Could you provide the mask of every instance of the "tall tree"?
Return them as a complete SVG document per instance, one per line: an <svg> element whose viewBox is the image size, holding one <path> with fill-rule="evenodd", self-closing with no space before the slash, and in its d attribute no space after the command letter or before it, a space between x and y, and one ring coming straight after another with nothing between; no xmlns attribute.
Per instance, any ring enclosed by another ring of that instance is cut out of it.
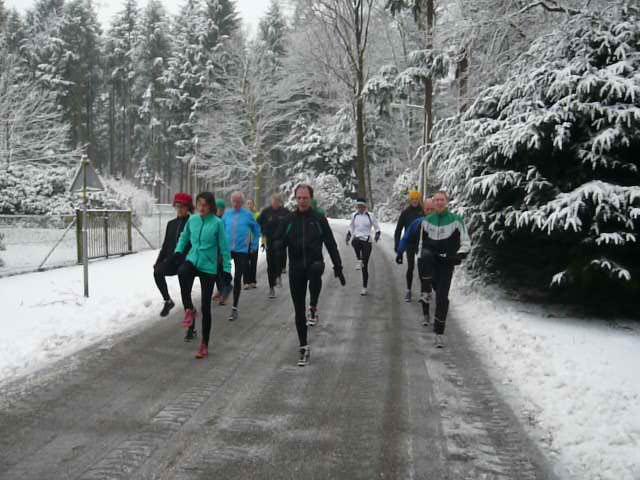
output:
<svg viewBox="0 0 640 480"><path fill-rule="evenodd" d="M180 188L185 189L188 180L192 179L191 170L197 168L197 142L194 128L197 122L197 113L201 110L203 94L209 86L215 70L214 60L218 51L205 48L205 43L208 36L208 24L202 2L198 0L187 0L175 22L172 35L174 44L172 55L167 59L167 67L162 76L165 92L162 102L163 107L170 117L168 132L176 150L176 156L180 161Z"/></svg>
<svg viewBox="0 0 640 480"><path fill-rule="evenodd" d="M366 127L366 115L363 94L368 77L367 57L369 42L371 20L374 8L374 0L308 0L308 13L316 27L309 30L312 41L324 47L317 52L312 53L321 68L329 71L347 88L352 106L355 125L356 155L354 161L354 169L357 180L357 196L368 197L367 178L367 158L365 137Z"/></svg>
<svg viewBox="0 0 640 480"><path fill-rule="evenodd" d="M16 9L12 9L8 13L3 34L6 46L9 53L18 53L21 45L25 38L24 24L21 16Z"/></svg>
<svg viewBox="0 0 640 480"><path fill-rule="evenodd" d="M161 100L165 94L164 85L161 78L168 59L171 54L171 43L168 33L168 22L162 3L158 0L151 0L146 7L140 23L139 34L135 57L136 79L135 89L139 104L138 113L139 120L136 129L136 156L141 163L144 159L146 165L155 173L165 177L164 181L171 182L170 147L167 141L167 130L168 120L162 109Z"/></svg>
<svg viewBox="0 0 640 480"><path fill-rule="evenodd" d="M100 84L100 52L101 30L92 0L72 0L64 5L60 37L64 45L66 57L71 60L64 65L63 76L66 83L65 91L61 103L65 112L65 117L71 126L70 139L72 146L86 145L88 154L94 159L96 138L95 133L95 110Z"/></svg>
<svg viewBox="0 0 640 480"><path fill-rule="evenodd" d="M108 69L107 74L110 100L109 105L111 122L109 132L110 160L118 164L118 171L129 179L132 173L133 156L135 149L133 144L135 123L137 116L137 106L134 91L134 87L136 72L134 55L137 42L137 25L138 9L136 0L125 0L122 10L114 17L111 27L108 33L106 63ZM111 168L115 167L112 162Z"/></svg>

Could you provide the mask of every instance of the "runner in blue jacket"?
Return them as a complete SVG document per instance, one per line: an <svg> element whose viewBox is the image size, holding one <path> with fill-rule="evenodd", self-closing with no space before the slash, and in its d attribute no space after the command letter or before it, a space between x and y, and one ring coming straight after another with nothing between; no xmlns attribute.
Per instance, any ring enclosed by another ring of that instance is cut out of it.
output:
<svg viewBox="0 0 640 480"><path fill-rule="evenodd" d="M238 306L242 283L243 276L248 275L250 252L258 250L261 231L259 225L255 219L253 213L243 207L245 202L244 195L240 192L234 192L231 196L231 200L232 208L226 211L223 217L224 223L235 271L234 276L233 305L229 319L230 322L238 319Z"/></svg>

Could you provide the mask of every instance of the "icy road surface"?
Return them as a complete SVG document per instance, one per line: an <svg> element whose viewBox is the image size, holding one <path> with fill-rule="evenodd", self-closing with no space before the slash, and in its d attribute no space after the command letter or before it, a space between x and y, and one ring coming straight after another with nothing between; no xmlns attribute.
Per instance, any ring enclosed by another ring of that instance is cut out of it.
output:
<svg viewBox="0 0 640 480"><path fill-rule="evenodd" d="M343 244L344 225L334 227L345 265L347 287L341 288L327 267L320 305L321 322L310 333L311 365L297 368L297 341L286 279L277 299L267 300L265 271L261 264L259 289L242 293L239 322L226 322L229 307L215 307L210 357L202 362L192 358L198 344L184 344L179 307L165 321L140 324L138 328L71 355L35 375L5 384L0 393L0 478L13 480L56 479L373 479L530 480L555 478L491 383L453 316L448 325L448 348L435 350L431 331L420 324L417 303L404 304L404 269L394 267L391 238L385 235L373 253L370 265L370 296L360 298L360 272L355 271L353 251Z"/></svg>

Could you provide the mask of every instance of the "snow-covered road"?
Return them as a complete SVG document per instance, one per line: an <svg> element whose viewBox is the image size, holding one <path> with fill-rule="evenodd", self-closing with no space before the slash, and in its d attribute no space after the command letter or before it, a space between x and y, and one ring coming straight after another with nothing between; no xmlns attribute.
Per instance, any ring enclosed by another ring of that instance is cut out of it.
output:
<svg viewBox="0 0 640 480"><path fill-rule="evenodd" d="M429 465L461 475L505 461L503 456L524 446L524 462L540 464L523 439L521 423L549 456L559 477L578 480L635 480L640 477L640 386L635 368L640 362L640 336L636 327L570 317L558 311L508 300L493 289L471 287L462 272L457 273L453 288L448 350L433 351L430 335L418 323L417 305L401 303L404 267L394 266L391 251L392 226L384 225L383 243L373 249L370 298L357 297L359 273L347 268L348 286L344 290L326 273L322 307L330 321L316 332L312 369L317 386L294 376L295 337L286 287L276 302L266 302L264 288L243 294L243 313L257 320L240 333L218 319L223 315L216 309L214 330L222 335L209 364L241 369L259 366L264 378L246 380L258 397L272 397L276 387L289 395L287 402L321 410L324 419L339 405L310 405L306 398L294 398L299 388L321 399L335 394L354 395L363 403L381 401L391 411L388 421L403 425L395 438L408 449L398 462L410 477L428 466L420 462L420 448L437 449L440 461ZM154 408L160 412L179 391L165 384L164 371L176 382L184 370L201 367L191 362L189 349L179 341L177 308L170 320L160 321L157 315L160 304L151 273L155 251L91 264L91 299L82 298L81 268L75 267L0 279L0 297L5 313L0 320L0 420L1 431L23 413L42 408L43 391L53 396L53 405L65 412L65 396L73 384L82 395L72 408L88 408L82 396L95 375L107 375L102 383L122 396L109 405L134 422L148 422ZM230 364L235 347L254 349L261 345L260 336L278 332L278 338L269 340L273 352L260 352L247 364ZM239 403L250 424L266 422L260 411L271 407ZM120 376L125 370L136 379L143 375L160 376L157 384L132 387ZM150 395L155 388L160 396L149 410L134 408L129 398ZM97 407L88 423L79 421L76 428L94 428L95 417L109 416ZM384 387L379 393L369 380L368 368L379 375ZM351 266L354 254L338 237L344 259ZM19 457L0 454L0 472ZM179 298L176 278L168 280L173 297ZM334 221L335 232L344 232L344 222ZM24 449L31 443L26 432L19 446ZM381 397L403 404L398 411ZM17 403L27 409L7 414ZM180 379L182 388L189 389L190 381ZM278 415L288 418L288 413L278 408ZM352 379L357 375L365 377L361 383ZM248 372L238 372L242 382ZM425 435L435 437L425 445ZM250 335L244 342L236 335ZM144 362L159 362L154 368ZM353 429L363 428L354 420Z"/></svg>
<svg viewBox="0 0 640 480"><path fill-rule="evenodd" d="M141 283L151 284L152 255L139 261L140 272L129 272L121 262L106 284L130 283L131 296L140 295L137 307L124 297L118 319L134 311L134 328L125 336L109 337L33 375L26 383L23 378L5 384L0 404L0 478L15 480L40 478L105 479L315 478L348 479L394 478L473 479L488 478L553 479L542 458L495 389L455 323L451 325L447 350L434 349L432 334L418 322L417 305L402 302L402 270L395 266L388 236L374 250L370 268L370 297L360 297L353 252L340 241L349 285L343 289L332 276L326 274L320 305L321 323L311 331L312 365L303 369L296 366L297 344L286 283L277 300L267 300L264 282L257 290L243 292L239 322L222 321L229 308L215 308L211 357L205 361L193 360L196 345L183 343L178 309L164 321L157 321L154 290L144 290ZM102 301L106 309L116 309L116 293L112 299ZM83 310L87 305L71 303L62 308ZM116 330L130 323L111 323ZM344 226L334 226L342 239Z"/></svg>

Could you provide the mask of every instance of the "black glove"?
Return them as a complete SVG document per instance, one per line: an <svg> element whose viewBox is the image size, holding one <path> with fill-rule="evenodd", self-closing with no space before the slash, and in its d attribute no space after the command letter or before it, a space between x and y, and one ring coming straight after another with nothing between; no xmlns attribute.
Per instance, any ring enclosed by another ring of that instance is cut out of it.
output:
<svg viewBox="0 0 640 480"><path fill-rule="evenodd" d="M231 273L224 271L223 270L222 277L223 282L225 285L229 285L232 283L233 279Z"/></svg>
<svg viewBox="0 0 640 480"><path fill-rule="evenodd" d="M374 238L375 242L378 242L380 238L381 234L381 232L379 231L377 231Z"/></svg>
<svg viewBox="0 0 640 480"><path fill-rule="evenodd" d="M403 256L400 254L398 254L395 259L396 263L400 265L403 264Z"/></svg>
<svg viewBox="0 0 640 480"><path fill-rule="evenodd" d="M346 239L346 244L348 245L350 241L351 238L351 234L350 230L347 234Z"/></svg>
<svg viewBox="0 0 640 480"><path fill-rule="evenodd" d="M334 266L334 274L336 278L338 278L342 286L346 286L346 280L344 276L342 267L340 266Z"/></svg>

